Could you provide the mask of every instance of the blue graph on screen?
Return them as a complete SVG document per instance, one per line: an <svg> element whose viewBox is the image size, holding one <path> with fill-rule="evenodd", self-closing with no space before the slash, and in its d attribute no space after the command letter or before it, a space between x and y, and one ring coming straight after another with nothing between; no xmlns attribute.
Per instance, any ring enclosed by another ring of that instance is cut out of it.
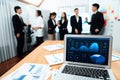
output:
<svg viewBox="0 0 120 80"><path fill-rule="evenodd" d="M99 54L95 54L91 56L90 55L90 59L92 63L99 64L103 64L105 61L105 57Z"/></svg>
<svg viewBox="0 0 120 80"><path fill-rule="evenodd" d="M77 49L73 47L70 48L71 51L75 51L88 52L94 52L98 53L99 49L99 47L98 43L93 43L89 46L91 47L86 47L88 46L84 45L81 46Z"/></svg>

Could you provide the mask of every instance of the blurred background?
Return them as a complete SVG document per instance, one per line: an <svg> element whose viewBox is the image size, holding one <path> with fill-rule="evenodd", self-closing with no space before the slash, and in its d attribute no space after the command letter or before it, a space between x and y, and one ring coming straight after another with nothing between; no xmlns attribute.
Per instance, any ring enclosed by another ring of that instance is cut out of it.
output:
<svg viewBox="0 0 120 80"><path fill-rule="evenodd" d="M105 23L104 28L102 34L105 35L112 35L113 37L113 50L119 52L120 52L120 46L119 48L120 42L120 35L119 37L120 31L120 0L83 0L44 0L42 4L38 7L33 6L22 2L19 1L21 0L0 0L0 37L0 62L2 62L6 60L16 56L16 39L15 39L13 27L12 22L12 15L14 15L14 6L21 6L22 10L22 16L24 20L24 22L28 22L32 25L35 19L35 11L37 10L41 10L42 12L45 25L44 33L45 39L46 41L47 39L47 22L49 18L49 14L52 12L56 12L57 14L57 16L56 21L60 19L61 14L63 11L67 13L68 20L70 20L70 15L71 17L74 13L74 8L79 8L80 11L79 14L82 18L83 28L82 34L86 34L89 35L90 31L90 27L85 21L85 17L88 17L90 21L90 19L92 14L91 8L93 3L99 3L100 5L100 9L98 10L104 14ZM34 44L35 42L35 40L34 35L30 35L32 39L32 42L27 42L27 32L26 34L26 42L24 51L29 51L29 46ZM30 3L35 4L37 4L36 5L42 1L40 0L23 0L28 2ZM58 28L56 28L56 39L59 39L58 34L59 36L58 29ZM69 23L68 28L69 32L71 32L71 27ZM29 29L25 28L26 32Z"/></svg>

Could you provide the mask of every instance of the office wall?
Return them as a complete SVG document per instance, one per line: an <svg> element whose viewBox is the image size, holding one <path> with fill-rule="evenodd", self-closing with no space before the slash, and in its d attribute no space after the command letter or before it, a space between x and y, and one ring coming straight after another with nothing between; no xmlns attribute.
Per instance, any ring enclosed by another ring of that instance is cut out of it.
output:
<svg viewBox="0 0 120 80"><path fill-rule="evenodd" d="M16 41L14 35L11 19L12 17L12 13L11 8L13 7L10 7L14 4L10 2L12 1L4 0L0 0L0 62L1 62L8 59L13 57L16 56Z"/></svg>
<svg viewBox="0 0 120 80"><path fill-rule="evenodd" d="M112 32L113 38L113 50L114 50L120 53L120 35L119 37L120 33L120 22L119 21L115 21L117 22L114 22L113 33Z"/></svg>

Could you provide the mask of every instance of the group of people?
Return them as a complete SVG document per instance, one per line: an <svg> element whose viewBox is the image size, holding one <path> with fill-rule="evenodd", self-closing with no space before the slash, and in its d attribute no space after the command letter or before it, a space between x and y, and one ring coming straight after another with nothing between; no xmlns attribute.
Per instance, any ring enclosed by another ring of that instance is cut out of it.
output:
<svg viewBox="0 0 120 80"><path fill-rule="evenodd" d="M59 31L60 37L59 35L60 39L60 40L64 40L64 35L67 34L68 34L68 28L67 30L68 22L67 16L66 12L62 12L61 17L61 18L57 23L55 19L56 18L56 14L54 11L52 14L51 12L48 22L48 39L50 40L54 40L55 38L55 29L58 25ZM79 15L79 9L77 8L74 9L75 15L71 17L70 21L72 29L71 35L72 34L81 34L82 30L82 19Z"/></svg>
<svg viewBox="0 0 120 80"><path fill-rule="evenodd" d="M48 39L51 40L55 40L55 30L56 26L58 26L60 35L60 40L63 40L64 39L64 35L68 33L67 27L68 23L67 16L65 12L63 12L61 16L61 21L60 19L57 23L55 20L56 16L56 13L54 12L49 14L51 15L50 16L48 22Z"/></svg>
<svg viewBox="0 0 120 80"><path fill-rule="evenodd" d="M12 19L14 28L14 32L17 40L17 50L18 56L21 56L23 54L24 38L24 26L28 26L31 24L27 23L24 23L24 22L20 14L22 13L21 7L17 6L16 5L14 9L16 13L17 14L13 15ZM55 17L56 19L57 14L55 12L51 12L49 17L48 24L48 39L51 40L55 40L55 29L58 25L60 36L60 40L64 40L64 35L67 34L68 34L68 28L67 30L68 21L66 12L62 12L61 17L61 19L60 20L56 22ZM102 28L103 28L104 24L104 20L103 15L102 13L98 11L99 7L100 7L99 4L95 3L96 4L93 4L92 10L94 14L93 14L91 18L91 23L90 21L89 23L87 18L85 19L87 23L91 25L90 30L91 34L96 35L100 33ZM36 10L36 17L35 21L36 20L34 24L33 24L31 29L32 29L36 37L36 46L40 45L44 40L44 30L43 32L44 27L44 23L42 13L40 10ZM75 15L71 16L70 21L70 23L72 28L72 32L69 34L81 34L82 30L82 19L79 15L79 9L77 8L74 9Z"/></svg>
<svg viewBox="0 0 120 80"><path fill-rule="evenodd" d="M56 13L54 12L50 14L50 17L48 21L48 39L50 40L54 40L55 38L55 30L56 26L58 26L60 35L60 40L64 40L64 35L67 34L68 34L68 28L67 30L68 21L66 12L63 12L61 16L61 19L57 22L55 21L56 15ZM85 18L86 21L90 26L91 24L90 28L90 32L92 35L96 35L100 34L101 31L104 25L104 18L102 13L98 11L99 7L100 7L99 4L96 3L91 6L93 6L92 8L93 14L91 18L91 22L88 22L88 18ZM82 19L79 15L79 9L77 8L74 9L75 15L71 16L70 21L70 25L71 23L72 30L71 34L81 34L82 30Z"/></svg>

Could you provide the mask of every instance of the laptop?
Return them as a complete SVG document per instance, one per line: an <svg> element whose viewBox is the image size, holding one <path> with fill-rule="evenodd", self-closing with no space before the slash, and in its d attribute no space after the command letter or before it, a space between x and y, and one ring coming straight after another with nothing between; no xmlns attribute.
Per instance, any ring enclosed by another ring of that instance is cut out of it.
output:
<svg viewBox="0 0 120 80"><path fill-rule="evenodd" d="M114 76L111 70L111 64L112 46L112 37L110 36L98 36L87 35L89 36L83 35L66 35L65 38L64 59L64 63L60 69L60 71L54 75L54 79L52 80L115 80Z"/></svg>

